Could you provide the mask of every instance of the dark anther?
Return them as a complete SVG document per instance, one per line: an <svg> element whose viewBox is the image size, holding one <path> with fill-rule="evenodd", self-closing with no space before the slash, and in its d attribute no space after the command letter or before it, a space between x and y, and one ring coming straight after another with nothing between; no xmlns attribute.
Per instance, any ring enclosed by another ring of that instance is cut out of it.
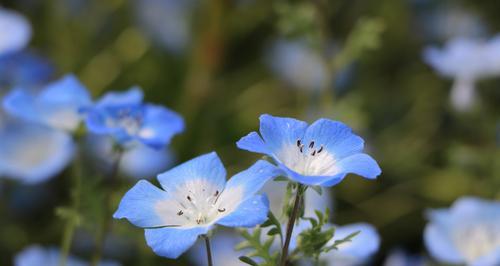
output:
<svg viewBox="0 0 500 266"><path fill-rule="evenodd" d="M315 156L316 152L316 150L315 150L310 154L313 156Z"/></svg>
<svg viewBox="0 0 500 266"><path fill-rule="evenodd" d="M297 147L300 147L301 145L301 141L299 138L297 141Z"/></svg>
<svg viewBox="0 0 500 266"><path fill-rule="evenodd" d="M180 211L176 214L179 216L183 215L183 211L182 210L178 210Z"/></svg>
<svg viewBox="0 0 500 266"><path fill-rule="evenodd" d="M313 142L315 141L311 141L309 145L309 148L313 148L315 143Z"/></svg>
<svg viewBox="0 0 500 266"><path fill-rule="evenodd" d="M318 155L321 151L322 153L323 147L324 146L321 146L319 150L317 151Z"/></svg>
<svg viewBox="0 0 500 266"><path fill-rule="evenodd" d="M190 196L187 196L187 198L189 201L193 201L192 200Z"/></svg>
<svg viewBox="0 0 500 266"><path fill-rule="evenodd" d="M217 197L219 195L219 191L217 190L214 195L214 197Z"/></svg>
<svg viewBox="0 0 500 266"><path fill-rule="evenodd" d="M303 146L302 144L299 148L300 153L303 153Z"/></svg>
<svg viewBox="0 0 500 266"><path fill-rule="evenodd" d="M223 208L218 209L219 212L223 212L227 209Z"/></svg>
<svg viewBox="0 0 500 266"><path fill-rule="evenodd" d="M201 219L196 219L196 223L199 224L201 224Z"/></svg>

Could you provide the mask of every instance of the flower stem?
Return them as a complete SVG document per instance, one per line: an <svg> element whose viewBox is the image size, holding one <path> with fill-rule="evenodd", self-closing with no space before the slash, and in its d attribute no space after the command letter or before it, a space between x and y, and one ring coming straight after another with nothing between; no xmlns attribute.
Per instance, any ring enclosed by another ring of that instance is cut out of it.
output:
<svg viewBox="0 0 500 266"><path fill-rule="evenodd" d="M108 187L108 191L106 191L104 200L105 204L105 208L102 222L101 227L98 231L96 239L96 244L92 258L92 265L95 266L100 262L102 256L105 239L106 233L110 230L112 223L112 212L113 208L111 200L112 198L112 190L115 186L117 182L116 177L117 179L121 159L123 152L120 148L117 153L116 158L113 164L110 172L107 179Z"/></svg>
<svg viewBox="0 0 500 266"><path fill-rule="evenodd" d="M302 200L302 194L304 186L300 184L298 184L298 185L294 202L293 209L288 221L286 235L285 239L285 243L282 250L280 266L286 266L288 254L289 245L290 243L293 230L300 208L300 204Z"/></svg>
<svg viewBox="0 0 500 266"><path fill-rule="evenodd" d="M206 240L205 241L207 256L207 262L208 266L213 266L212 257L212 255L211 250L209 237L206 235L205 235L202 237Z"/></svg>

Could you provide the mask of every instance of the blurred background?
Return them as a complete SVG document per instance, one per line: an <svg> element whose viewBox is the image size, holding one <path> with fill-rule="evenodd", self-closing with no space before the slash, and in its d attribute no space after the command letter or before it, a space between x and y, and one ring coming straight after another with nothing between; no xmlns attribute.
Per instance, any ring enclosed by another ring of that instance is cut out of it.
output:
<svg viewBox="0 0 500 266"><path fill-rule="evenodd" d="M25 16L32 26L32 37L27 48L14 58L0 60L0 84L3 94L23 80L11 80L14 70L30 77L41 75L41 83L57 79L67 73L75 73L95 99L109 90L125 90L134 85L142 87L147 101L166 106L182 115L186 123L185 131L174 138L168 150L169 167L211 150L216 150L232 174L250 166L259 156L236 148L235 142L248 133L258 129L258 116L264 113L297 118L311 122L321 117L343 121L366 140L366 151L379 161L383 173L375 182L352 175L330 190L334 198L333 222L339 224L363 221L374 225L382 238L381 247L374 259L373 265L381 265L392 250L399 249L415 255L427 255L421 235L426 222L424 211L429 208L446 207L463 194L500 200L500 77L490 77L476 81L474 105L457 109L449 97L454 80L440 75L425 63L422 54L427 46L441 47L452 37L490 38L500 31L500 1L379 0L375 1L187 0L0 0L1 6L16 11ZM71 195L70 166L57 176L37 185L28 185L9 178L0 178L0 265L11 265L15 255L25 247L35 243L45 246L59 246L65 221L57 210L70 204ZM105 257L129 265L192 265L186 255L180 261L170 261L155 255L145 244L142 230L124 221L115 220L105 242ZM97 167L88 167L83 183L81 223L73 239L72 254L89 259L92 252L94 225L105 190L99 188L96 179ZM115 188L116 202L138 180L123 175L121 184ZM136 177L153 179L155 174L138 172Z"/></svg>

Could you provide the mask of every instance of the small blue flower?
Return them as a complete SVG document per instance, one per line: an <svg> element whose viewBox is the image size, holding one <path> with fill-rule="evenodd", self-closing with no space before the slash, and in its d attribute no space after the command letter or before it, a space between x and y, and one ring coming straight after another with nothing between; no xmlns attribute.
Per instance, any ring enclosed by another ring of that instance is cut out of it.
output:
<svg viewBox="0 0 500 266"><path fill-rule="evenodd" d="M29 52L21 51L0 56L0 91L3 89L15 87L29 88L37 87L44 84L50 80L54 71L52 64L45 58L41 57Z"/></svg>
<svg viewBox="0 0 500 266"><path fill-rule="evenodd" d="M40 265L55 266L60 264L60 257L61 255L59 249L53 247L49 248L44 248L38 245L32 245L27 247L21 251L15 256L14 261L14 266L31 266ZM90 264L78 258L71 256L69 256L67 260L66 266L89 266ZM100 261L97 266L118 266L122 264L112 261Z"/></svg>
<svg viewBox="0 0 500 266"><path fill-rule="evenodd" d="M184 130L184 123L182 117L176 113L164 107L157 105L143 103L143 92L138 88L133 88L125 92L111 92L106 94L92 107L87 110L87 118L86 122L88 130L97 134L105 134L113 136L118 143L125 144L134 141L138 141L155 148L159 149L170 143L171 138Z"/></svg>
<svg viewBox="0 0 500 266"><path fill-rule="evenodd" d="M464 264L478 266L500 265L500 201L487 201L479 198L469 197L464 197L459 199L448 209L433 210L428 212L428 218L431 222L425 227L424 238L426 247L434 258L443 263L456 264Z"/></svg>
<svg viewBox="0 0 500 266"><path fill-rule="evenodd" d="M364 142L362 138L354 134L350 128L343 123L326 119L320 119L310 125L302 121L291 118L274 117L266 114L260 117L260 134L252 132L238 141L237 146L242 149L271 156L288 177L292 180L307 185L332 186L338 184L349 173L354 173L370 179L376 178L381 172L377 162L370 156L361 152L364 146Z"/></svg>
<svg viewBox="0 0 500 266"><path fill-rule="evenodd" d="M71 75L67 75L59 80L48 85L40 92L36 94L31 93L22 88L16 89L7 94L3 100L4 109L11 115L24 119L31 122L40 123L58 129L72 131L76 129L83 118L80 109L85 108L91 105L91 99L89 94L85 87L81 84L75 76Z"/></svg>
<svg viewBox="0 0 500 266"><path fill-rule="evenodd" d="M23 49L28 43L31 37L31 26L27 20L21 15L16 12L5 9L0 7L0 32L2 33L0 36L0 55L2 55L17 51Z"/></svg>
<svg viewBox="0 0 500 266"><path fill-rule="evenodd" d="M144 180L139 181L133 188L126 193L113 217L117 219L126 218L134 225L144 228L146 241L156 254L170 258L177 258L194 244L199 235L206 234L213 226L217 224L229 227L251 227L266 221L270 203L264 195L254 195L259 191L266 181L278 175L280 171L271 164L265 161L259 161L250 168L235 175L226 184L226 170L216 153L212 152L195 158L157 176L163 190Z"/></svg>
<svg viewBox="0 0 500 266"><path fill-rule="evenodd" d="M0 175L18 179L28 184L34 184L45 181L49 178L54 176L64 169L73 157L75 147L71 136L62 131L56 130L32 123L25 123L9 121L0 126Z"/></svg>

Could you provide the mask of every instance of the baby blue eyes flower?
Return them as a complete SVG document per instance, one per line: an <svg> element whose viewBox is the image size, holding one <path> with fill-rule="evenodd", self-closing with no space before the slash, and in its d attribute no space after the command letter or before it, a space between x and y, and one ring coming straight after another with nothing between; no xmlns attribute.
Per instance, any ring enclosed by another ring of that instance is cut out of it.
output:
<svg viewBox="0 0 500 266"><path fill-rule="evenodd" d="M229 227L251 227L266 221L269 205L267 198L262 195L255 195L267 180L276 176L280 173L273 165L265 161L259 161L248 169L235 175L226 184L226 173L225 169L216 153L212 152L195 158L157 176L162 189L158 188L144 180L139 181L133 188L126 193L113 217L117 219L126 218L134 225L144 228L146 241L156 254L170 258L177 258L194 244L199 236L207 233L213 226L217 224Z"/></svg>
<svg viewBox="0 0 500 266"><path fill-rule="evenodd" d="M425 49L423 55L425 62L431 66L441 75L454 80L454 84L451 93L451 101L454 107L460 110L466 110L470 108L474 102L475 98L475 92L474 85L477 80L500 75L500 36L496 36L488 41L466 38L456 38L449 41L443 49L432 47Z"/></svg>
<svg viewBox="0 0 500 266"><path fill-rule="evenodd" d="M348 173L354 173L369 179L376 178L381 172L377 162L367 154L362 153L364 142L361 137L354 134L350 128L343 123L326 119L320 119L310 125L302 121L290 118L275 117L265 114L260 117L260 134L252 132L238 141L237 146L242 149L271 156L288 177L292 180L307 185L333 186L342 181Z"/></svg>
<svg viewBox="0 0 500 266"><path fill-rule="evenodd" d="M17 51L22 49L26 46L29 41L31 37L31 27L28 21L24 17L17 13L0 7L0 32L2 33L0 36L0 55L2 55Z"/></svg>
<svg viewBox="0 0 500 266"><path fill-rule="evenodd" d="M173 136L183 131L184 127L183 119L176 113L164 107L157 105L143 103L143 92L138 88L133 88L125 92L111 92L106 94L92 107L87 110L87 118L86 122L88 130L97 134L105 134L113 136L119 143L124 144L134 141L138 141L142 143L158 149L168 144Z"/></svg>
<svg viewBox="0 0 500 266"><path fill-rule="evenodd" d="M0 176L5 176L17 179L29 184L35 184L46 180L62 171L73 157L75 147L72 138L64 132L31 123L12 122L8 122L0 126Z"/></svg>
<svg viewBox="0 0 500 266"><path fill-rule="evenodd" d="M51 127L68 131L72 131L76 129L83 118L80 109L85 108L91 105L91 99L89 94L85 87L81 84L75 76L71 75L67 75L59 80L48 85L36 95L24 89L16 89L12 91L4 98L3 103L4 109L12 115L29 121L43 124Z"/></svg>
<svg viewBox="0 0 500 266"><path fill-rule="evenodd" d="M44 248L38 245L32 245L27 247L18 253L14 259L14 266L31 266L40 265L55 266L60 264L60 251L56 248ZM67 261L66 266L88 266L91 264L84 261L74 257L70 256ZM97 264L99 266L119 266L122 264L112 261L102 261Z"/></svg>
<svg viewBox="0 0 500 266"><path fill-rule="evenodd" d="M457 200L450 209L445 209L433 210L428 213L429 223L426 227L424 233L424 238L426 246L432 256L440 262L452 264L463 264L479 266L500 265L500 201L487 201L479 198L465 197Z"/></svg>

